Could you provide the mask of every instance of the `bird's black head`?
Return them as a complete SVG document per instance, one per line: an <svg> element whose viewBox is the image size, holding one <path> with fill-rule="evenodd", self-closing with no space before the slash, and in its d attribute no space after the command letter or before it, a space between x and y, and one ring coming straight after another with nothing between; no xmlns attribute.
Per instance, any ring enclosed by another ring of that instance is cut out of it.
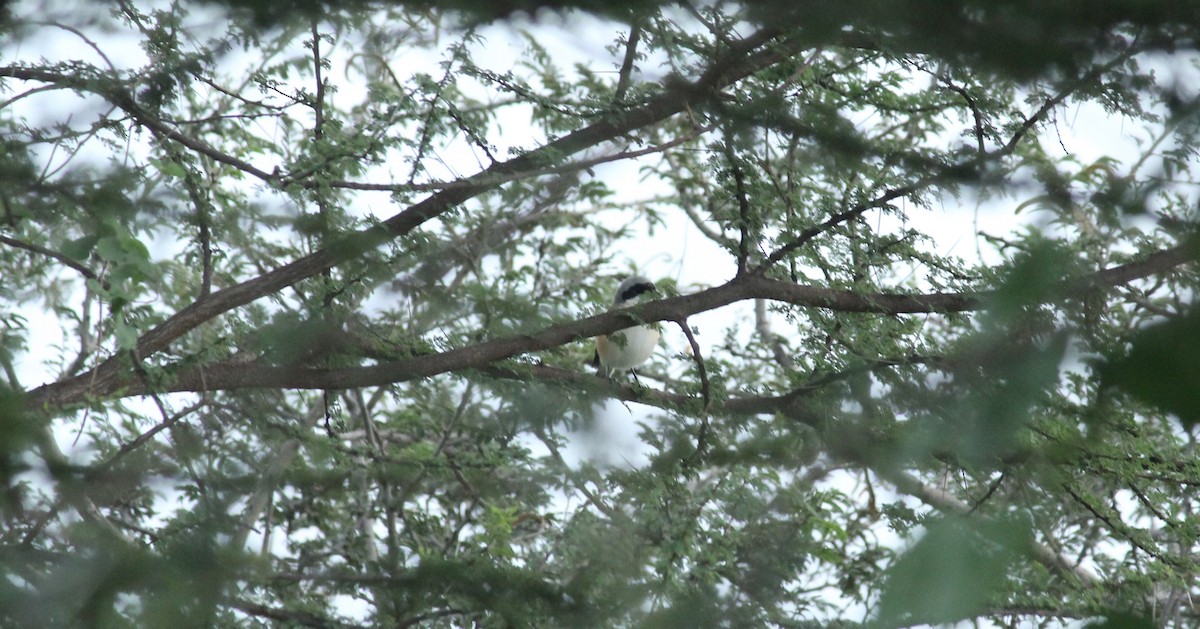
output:
<svg viewBox="0 0 1200 629"><path fill-rule="evenodd" d="M639 276L633 276L624 280L619 287L613 303L618 305L628 303L647 293L657 292L655 285L645 277Z"/></svg>

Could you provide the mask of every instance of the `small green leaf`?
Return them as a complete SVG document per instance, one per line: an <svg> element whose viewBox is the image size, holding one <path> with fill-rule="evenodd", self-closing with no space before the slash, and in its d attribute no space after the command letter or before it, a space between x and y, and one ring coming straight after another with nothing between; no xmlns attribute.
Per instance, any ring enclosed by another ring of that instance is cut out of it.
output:
<svg viewBox="0 0 1200 629"><path fill-rule="evenodd" d="M1135 334L1129 354L1111 360L1100 368L1102 381L1108 386L1123 390L1139 400L1175 414L1187 430L1200 423L1200 351L1200 312L1195 311L1145 329Z"/></svg>
<svg viewBox="0 0 1200 629"><path fill-rule="evenodd" d="M925 535L891 566L880 604L880 612L877 622L879 627L899 627L922 623L934 624L955 622L973 617L987 608L987 604L1003 590L1009 571L1018 560L1027 544L1029 533L1025 526L1014 521L969 521L953 519L943 519L926 523Z"/></svg>
<svg viewBox="0 0 1200 629"><path fill-rule="evenodd" d="M186 176L187 172L183 165L174 160L162 158L157 158L150 160L165 177L170 178L182 179Z"/></svg>
<svg viewBox="0 0 1200 629"><path fill-rule="evenodd" d="M96 246L96 251L99 256L106 260L117 262L121 261L125 256L118 239L114 236L109 235L99 239Z"/></svg>
<svg viewBox="0 0 1200 629"><path fill-rule="evenodd" d="M0 441L0 487L8 487L14 476L28 468L28 463L23 460L22 455L26 450L33 447L40 435L36 419L26 412L25 403L21 393L0 383L0 432L5 436ZM10 496L0 494L0 512L14 505L7 504Z"/></svg>
<svg viewBox="0 0 1200 629"><path fill-rule="evenodd" d="M118 319L115 328L114 333L120 349L125 350L131 350L136 347L138 336L137 329Z"/></svg>
<svg viewBox="0 0 1200 629"><path fill-rule="evenodd" d="M121 249L134 259L141 260L149 260L149 250L140 240L127 233L121 235L119 239Z"/></svg>
<svg viewBox="0 0 1200 629"><path fill-rule="evenodd" d="M96 246L99 240L99 235L92 233L83 236L79 238L68 241L62 245L61 252L68 257L78 260L85 260Z"/></svg>
<svg viewBox="0 0 1200 629"><path fill-rule="evenodd" d="M1032 238L1027 250L1014 257L1013 263L988 301L988 310L984 320L1001 325L1018 319L1026 309L1061 297L1063 282L1080 274L1081 266L1074 252L1063 243L1036 238Z"/></svg>

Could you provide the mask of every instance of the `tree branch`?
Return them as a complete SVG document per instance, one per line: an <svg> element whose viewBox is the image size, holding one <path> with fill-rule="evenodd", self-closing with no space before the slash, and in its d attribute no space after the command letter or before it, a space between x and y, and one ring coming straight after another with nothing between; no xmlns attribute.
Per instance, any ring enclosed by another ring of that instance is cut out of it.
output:
<svg viewBox="0 0 1200 629"><path fill-rule="evenodd" d="M545 350L643 323L683 320L692 315L748 299L770 299L798 306L849 312L870 312L893 314L970 311L983 308L990 293L868 294L792 283L752 274L736 277L726 284L696 293L648 302L632 308L601 313L584 319L556 324L536 333L504 337L441 352L371 365L333 368L268 365L253 363L221 363L182 370L159 390L176 392L261 388L344 389L397 383L461 370L482 368L488 364L523 354ZM147 394L151 389L128 374L98 378L86 373L71 379L39 387L28 394L27 401L31 408L61 407L81 402L90 397L129 396ZM1068 280L1056 294L1067 297L1113 282L1123 283L1171 269L1193 259L1189 245L1183 245L1153 254L1144 260L1101 271L1084 278Z"/></svg>
<svg viewBox="0 0 1200 629"><path fill-rule="evenodd" d="M883 474L899 491L913 496L943 512L961 515L970 513L971 507L950 493L923 483L917 478L902 471ZM1086 567L1074 564L1045 545L1035 542L1031 548L1035 559L1053 571L1075 578L1086 587L1099 587L1103 582L1099 576Z"/></svg>
<svg viewBox="0 0 1200 629"><path fill-rule="evenodd" d="M1094 79L1124 62L1135 51L1131 49L1102 65L1096 67L1061 91L1043 102L1041 106L1027 117L1004 145L992 151L979 153L966 164L954 164L940 168L941 173L925 177L913 183L890 190L874 200L857 206L830 218L818 225L805 230L792 240L770 255L754 272L761 272L777 263L818 236L841 224L853 219L871 209L884 207L891 201L923 189L940 180L944 173L952 173L975 164L981 164L988 160L998 159L1012 154L1020 143L1047 114L1062 103L1089 79ZM982 151L982 138L979 146Z"/></svg>
<svg viewBox="0 0 1200 629"><path fill-rule="evenodd" d="M828 219L820 224L805 230L792 240L768 256L764 262L753 269L752 273L759 273L763 272L818 236L841 224L851 220L872 209L883 207L893 200L913 193L936 181L939 177L926 177L917 182L889 190L872 201L860 204Z"/></svg>
<svg viewBox="0 0 1200 629"><path fill-rule="evenodd" d="M690 327L685 317L675 321L684 333L689 343L693 360L697 367L701 385L701 392L704 405L704 410L706 414L710 407L711 403L711 398L710 385L703 357L699 346Z"/></svg>
<svg viewBox="0 0 1200 629"><path fill-rule="evenodd" d="M101 96L130 115L137 123L207 157L270 183L278 182L278 177L251 164L219 150L203 141L180 132L139 105L132 94L114 87L109 83L99 81L93 77L69 75L42 69L20 66L0 66L0 76L56 84Z"/></svg>
<svg viewBox="0 0 1200 629"><path fill-rule="evenodd" d="M787 40L766 47L779 33L773 29L764 29L738 42L731 52L714 62L695 82L669 81L665 91L642 107L625 112L620 117L604 119L512 159L494 165L465 180L463 187L440 191L375 226L349 235L321 250L284 265L255 278L201 297L140 337L136 346L136 356L145 358L167 347L172 341L221 314L299 282L408 232L495 186L490 179L528 171L667 118L712 97L720 89L787 58L802 48L802 42ZM53 73L16 66L0 67L0 76L70 83L77 87L107 96L145 125L219 161L228 162L228 157L174 130L140 108L128 93L98 89L94 84ZM92 370L67 381L52 384L61 400L76 400L95 383L97 390L111 390L125 368L122 358L114 355ZM273 177L242 162L238 167L265 178Z"/></svg>
<svg viewBox="0 0 1200 629"><path fill-rule="evenodd" d="M623 100L630 85L632 73L637 55L637 48L641 35L641 21L638 17L631 22L630 30L627 40L625 54L619 71L618 80L614 95L614 100L619 102Z"/></svg>
<svg viewBox="0 0 1200 629"><path fill-rule="evenodd" d="M686 319L676 319L676 323L684 333L689 343L693 360L697 367L701 388L701 396L704 403L700 413L700 425L697 436L696 449L692 456L688 457L689 465L694 463L702 457L708 448L708 442L710 411L712 401L708 374L700 348Z"/></svg>
<svg viewBox="0 0 1200 629"><path fill-rule="evenodd" d="M64 254L39 245L0 235L0 243L5 245L43 255L55 260L76 271L85 278L100 281L97 274L80 262ZM101 282L102 287L108 288L107 282Z"/></svg>

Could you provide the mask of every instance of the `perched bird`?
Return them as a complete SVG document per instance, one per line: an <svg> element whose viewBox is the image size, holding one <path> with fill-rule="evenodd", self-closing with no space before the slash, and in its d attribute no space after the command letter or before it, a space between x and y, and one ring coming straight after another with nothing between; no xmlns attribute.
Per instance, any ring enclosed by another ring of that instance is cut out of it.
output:
<svg viewBox="0 0 1200 629"><path fill-rule="evenodd" d="M619 370L632 369L645 362L652 354L660 337L660 332L656 325L650 324L627 328L614 332L611 336L601 335L595 338L596 349L592 363L610 375ZM642 301L643 296L657 292L655 285L645 277L634 275L624 280L617 289L612 308L617 309L635 305Z"/></svg>

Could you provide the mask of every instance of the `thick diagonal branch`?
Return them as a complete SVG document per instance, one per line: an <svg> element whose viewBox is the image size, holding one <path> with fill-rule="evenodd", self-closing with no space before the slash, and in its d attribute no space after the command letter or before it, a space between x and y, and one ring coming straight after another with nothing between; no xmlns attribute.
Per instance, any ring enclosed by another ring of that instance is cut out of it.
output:
<svg viewBox="0 0 1200 629"><path fill-rule="evenodd" d="M224 363L190 368L175 374L172 381L158 386L158 391L203 391L257 388L342 389L391 384L457 371L482 368L495 362L531 352L542 351L642 323L683 320L690 316L749 299L768 299L798 306L846 312L870 312L892 314L971 311L984 307L990 293L933 293L929 294L863 293L793 283L748 273L714 288L550 326L536 333L503 337L437 353L419 355L366 366L320 368L243 363ZM79 403L88 397L137 396L151 391L143 380L128 375L80 382L78 378L47 385L30 392L28 401L32 408L55 408ZM1065 281L1057 296L1069 296L1101 286L1114 286L1170 270L1193 259L1189 245L1183 245L1153 254L1143 260Z"/></svg>
<svg viewBox="0 0 1200 629"><path fill-rule="evenodd" d="M779 31L765 29L741 41L693 82L672 81L657 98L618 117L606 118L517 157L496 164L467 179L462 186L437 192L380 224L347 236L323 249L240 284L203 296L142 336L136 344L136 355L142 359L164 349L177 338L222 314L294 284L410 232L426 222L495 187L496 177L537 169L568 156L661 121L709 99L721 89L793 55L803 47L799 42L775 41ZM75 80L57 73L11 66L0 68L0 76L65 83L105 96L132 116L135 120L199 152L209 154L208 147L189 139L139 106L131 95L104 87L101 83ZM63 399L77 399L87 389L112 390L124 370L122 357L114 356L95 368L72 379L53 385Z"/></svg>

